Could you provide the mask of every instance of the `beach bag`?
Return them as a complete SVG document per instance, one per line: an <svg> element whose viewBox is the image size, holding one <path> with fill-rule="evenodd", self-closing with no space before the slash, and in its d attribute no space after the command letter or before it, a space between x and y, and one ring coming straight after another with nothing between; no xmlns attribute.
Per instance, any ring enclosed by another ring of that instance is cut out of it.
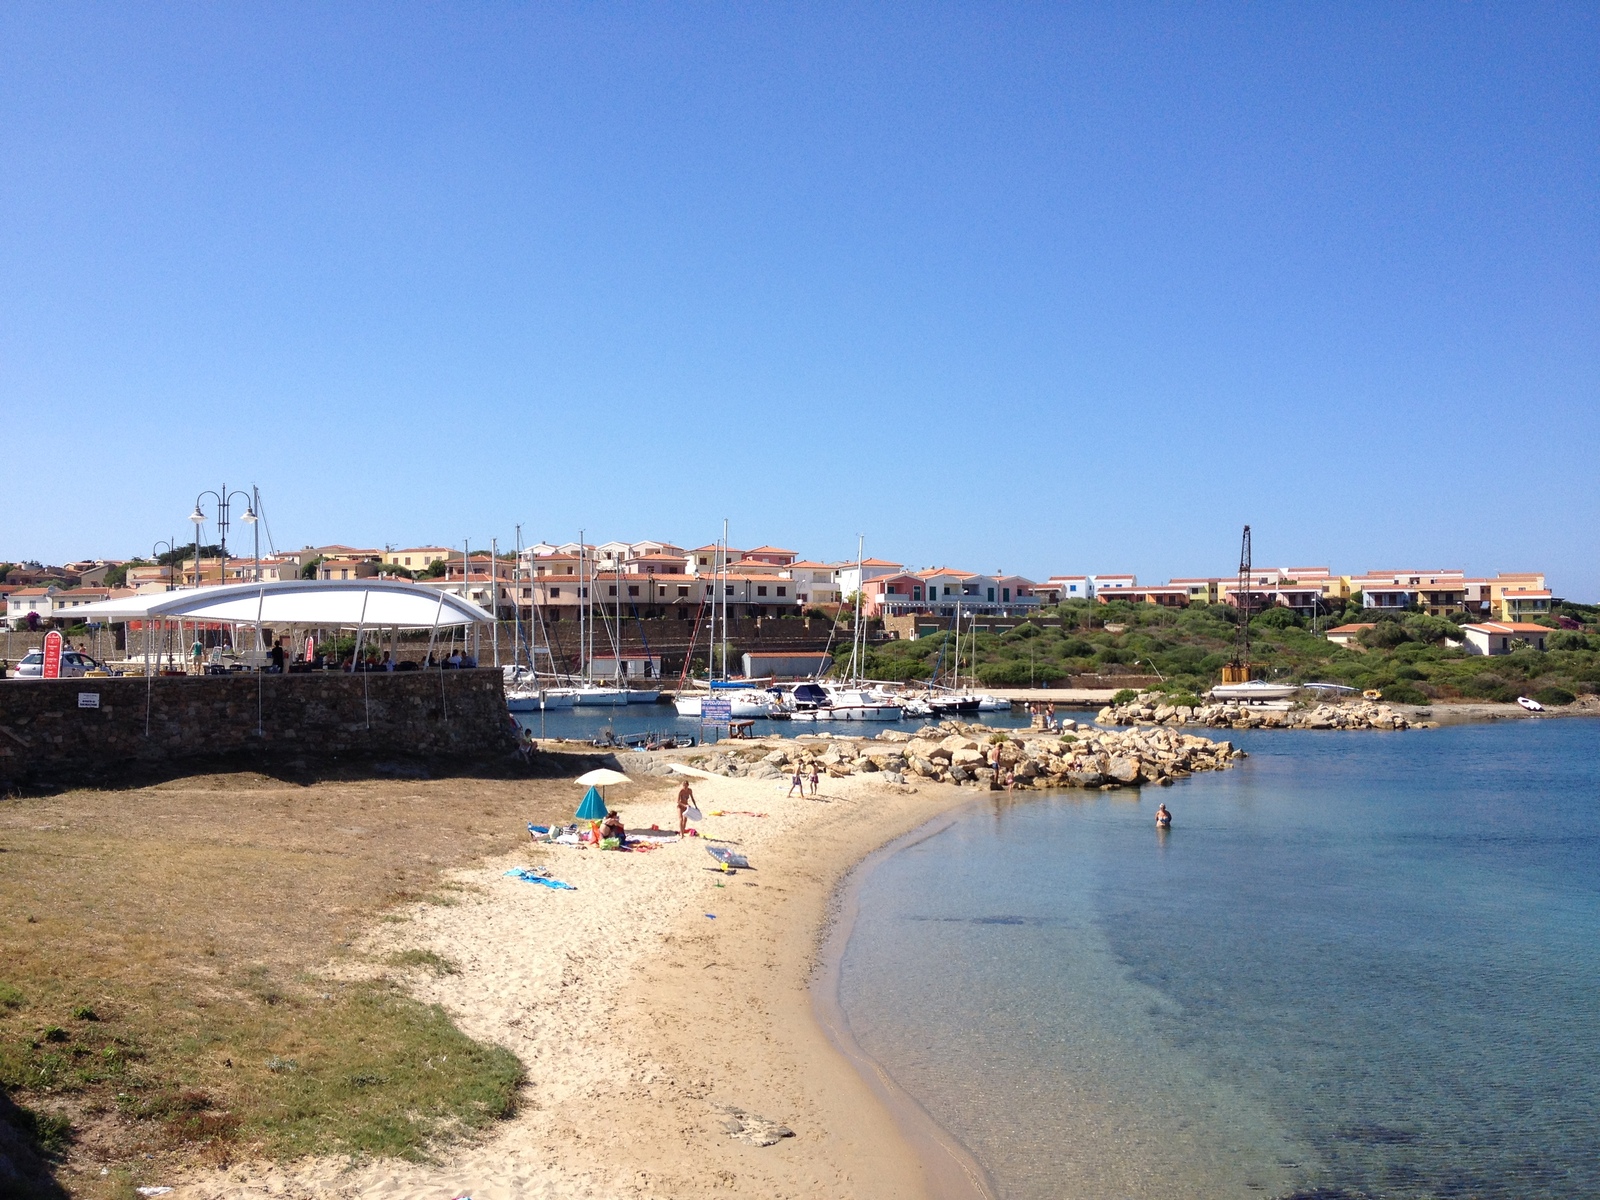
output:
<svg viewBox="0 0 1600 1200"><path fill-rule="evenodd" d="M703 816L696 803L692 803L686 808L685 815L687 820L698 821L703 820Z"/></svg>

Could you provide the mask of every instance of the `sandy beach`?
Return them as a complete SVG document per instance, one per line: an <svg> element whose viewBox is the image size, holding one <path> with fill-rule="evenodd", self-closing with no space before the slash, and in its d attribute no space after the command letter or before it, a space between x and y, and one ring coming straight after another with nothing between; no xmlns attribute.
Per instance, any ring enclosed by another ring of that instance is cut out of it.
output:
<svg viewBox="0 0 1600 1200"><path fill-rule="evenodd" d="M517 1114L480 1140L448 1146L429 1164L320 1158L285 1164L236 1163L176 1182L179 1197L372 1196L411 1198L758 1195L776 1197L927 1196L930 1180L889 1110L830 1039L814 1012L811 985L837 884L867 853L974 796L970 790L924 785L916 788L824 777L818 799L787 799L788 781L691 777L703 813L700 831L747 854L754 869L729 875L717 870L703 840L691 838L639 854L530 846L451 874L463 899L452 908L421 904L367 932L362 949L374 957L414 948L432 951L460 965L459 975L419 973L410 981L413 995L443 1005L468 1035L512 1049L527 1066L528 1078ZM624 785L609 796L631 828L676 827L675 808L664 793L631 805ZM505 876L505 871L533 863L578 889L560 892Z"/></svg>

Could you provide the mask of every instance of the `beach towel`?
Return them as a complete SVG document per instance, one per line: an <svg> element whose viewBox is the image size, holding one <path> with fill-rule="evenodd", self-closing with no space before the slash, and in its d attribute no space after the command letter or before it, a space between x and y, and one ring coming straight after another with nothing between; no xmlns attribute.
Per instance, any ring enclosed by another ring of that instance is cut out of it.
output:
<svg viewBox="0 0 1600 1200"><path fill-rule="evenodd" d="M575 886L565 882L553 879L536 868L522 868L506 871L506 876L518 878L523 881L538 884L556 890L577 890Z"/></svg>

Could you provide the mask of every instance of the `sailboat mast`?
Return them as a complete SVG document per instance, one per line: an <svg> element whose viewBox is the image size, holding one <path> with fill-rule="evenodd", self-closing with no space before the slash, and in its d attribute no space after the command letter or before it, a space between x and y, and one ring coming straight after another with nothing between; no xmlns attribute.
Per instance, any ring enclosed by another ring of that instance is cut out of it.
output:
<svg viewBox="0 0 1600 1200"><path fill-rule="evenodd" d="M498 543L497 538L491 538L490 584L490 597L493 620L491 624L493 664L497 670L500 666L498 648L498 633L499 613L497 575Z"/></svg>
<svg viewBox="0 0 1600 1200"><path fill-rule="evenodd" d="M721 675L724 681L728 679L727 651L728 647L728 623L729 619L727 598L728 586L726 581L729 573L728 551L728 521L725 517L721 543L721 555L723 582L721 586L723 611L721 643Z"/></svg>
<svg viewBox="0 0 1600 1200"><path fill-rule="evenodd" d="M520 523L515 528L515 544L512 585L514 636L513 651L513 674L520 665L520 648L521 644L520 625L520 598L521 558Z"/></svg>
<svg viewBox="0 0 1600 1200"><path fill-rule="evenodd" d="M862 611L862 598L864 590L864 534L858 534L858 566L855 611L853 625L852 651L849 674L851 684L859 680L860 660L862 656L863 636L861 617Z"/></svg>
<svg viewBox="0 0 1600 1200"><path fill-rule="evenodd" d="M586 679L588 674L588 655L589 651L588 632L588 591L585 531L580 528L579 549L579 586L580 592L579 619L579 655L580 679Z"/></svg>

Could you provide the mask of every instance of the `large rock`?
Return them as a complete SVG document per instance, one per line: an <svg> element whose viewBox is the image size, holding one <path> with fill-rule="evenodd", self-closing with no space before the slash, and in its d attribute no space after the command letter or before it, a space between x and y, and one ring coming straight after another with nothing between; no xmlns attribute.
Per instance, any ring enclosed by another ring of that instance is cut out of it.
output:
<svg viewBox="0 0 1600 1200"><path fill-rule="evenodd" d="M1117 755L1112 757L1107 765L1106 773L1111 779L1124 784L1132 784L1139 780L1141 772L1138 760L1124 755Z"/></svg>
<svg viewBox="0 0 1600 1200"><path fill-rule="evenodd" d="M975 748L961 748L953 751L951 755L952 765L966 767L972 767L983 763L985 758L983 752Z"/></svg>

